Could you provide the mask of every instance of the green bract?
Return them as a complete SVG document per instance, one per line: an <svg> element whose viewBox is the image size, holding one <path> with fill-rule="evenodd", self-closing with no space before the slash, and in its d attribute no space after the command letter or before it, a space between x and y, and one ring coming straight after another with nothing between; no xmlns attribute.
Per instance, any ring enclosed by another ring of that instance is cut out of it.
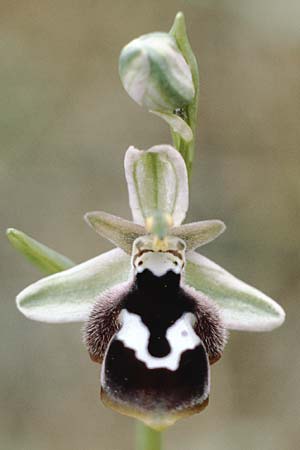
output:
<svg viewBox="0 0 300 450"><path fill-rule="evenodd" d="M125 168L131 208L134 222L129 221L103 212L88 213L85 217L93 229L119 247L83 263L42 279L23 290L17 297L17 306L27 318L48 322L66 322L86 320L97 296L105 290L125 281L130 277L130 255L133 241L139 236L146 234L145 223L148 214L153 214L158 209L172 216L174 225L169 231L170 235L177 236L184 240L187 246L187 266L185 272L185 282L190 286L203 292L218 304L223 321L228 329L254 331L266 331L280 326L284 320L285 314L282 308L274 301L258 290L241 281L207 258L198 254L194 250L216 238L226 228L221 221L211 220L182 225L188 206L188 187L185 163L177 151L170 146L162 145L151 148L146 152L130 147L125 155ZM57 260L57 271L71 264L69 260L45 247L23 234L15 232L14 239L20 240L20 244L15 246L25 254L32 248L35 263L45 269L45 260L51 259L51 271Z"/></svg>
<svg viewBox="0 0 300 450"><path fill-rule="evenodd" d="M31 238L24 233L18 230L11 228L9 228L6 233L9 240L14 247L21 252L22 252L31 263L39 267L44 273L49 274L55 273L64 270L73 266L75 264L69 259L64 256L44 245Z"/></svg>

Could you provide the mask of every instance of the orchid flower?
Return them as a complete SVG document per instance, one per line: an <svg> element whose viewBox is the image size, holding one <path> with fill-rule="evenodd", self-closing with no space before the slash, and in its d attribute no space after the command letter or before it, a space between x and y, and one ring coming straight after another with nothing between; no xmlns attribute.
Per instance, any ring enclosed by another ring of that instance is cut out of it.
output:
<svg viewBox="0 0 300 450"><path fill-rule="evenodd" d="M161 243L166 242L169 249L168 240L176 238L183 243L186 265L183 271L184 285L195 290L198 295L207 297L219 314L221 326L229 330L268 331L281 325L285 316L283 310L275 301L256 289L241 281L213 262L195 251L199 247L210 242L221 234L225 229L225 225L220 220L209 220L181 225L188 209L188 183L186 167L183 159L176 149L168 145L159 145L144 151L131 147L127 150L125 157L125 171L133 222L121 218L104 212L90 212L85 215L85 219L96 232L113 243L117 248L63 271L42 279L24 289L17 297L17 306L26 317L35 320L53 323L88 321L96 304L99 315L99 301L102 310L111 305L112 292L117 288L120 299L122 287L133 277L131 257L134 245L141 237L149 236ZM104 354L110 340L120 326L114 328L112 322L106 325L106 332L99 337L98 349L103 347L102 353ZM148 425L159 428L173 423L179 417L158 418L141 417ZM206 352L211 353L214 360L214 344L207 343L214 338L210 335L201 338L206 343ZM93 353L90 337L88 334L86 339L89 352ZM130 415L139 416L136 412L123 408L122 412ZM10 230L9 237L16 240L16 233ZM37 251L30 244L31 256ZM221 343L222 350L226 343Z"/></svg>
<svg viewBox="0 0 300 450"><path fill-rule="evenodd" d="M183 224L188 210L189 196L188 178L190 174L194 149L198 91L198 73L197 64L187 39L183 15L178 14L170 33L151 33L134 40L125 47L121 53L119 68L121 79L126 90L135 101L165 120L171 127L174 145L158 145L144 151L131 147L126 151L124 163L132 221L101 211L88 212L84 219L98 233L117 247L78 265L15 229L9 229L7 233L12 244L49 275L25 288L16 298L18 309L29 319L50 323L83 322L85 344L92 360L101 364L101 398L105 404L121 413L137 418L157 431L171 425L182 417L201 411L208 403L210 388L210 366L221 357L228 337L228 330L255 331L269 331L283 324L286 315L280 305L263 293L237 278L196 250L219 236L226 228L221 220L208 220Z"/></svg>

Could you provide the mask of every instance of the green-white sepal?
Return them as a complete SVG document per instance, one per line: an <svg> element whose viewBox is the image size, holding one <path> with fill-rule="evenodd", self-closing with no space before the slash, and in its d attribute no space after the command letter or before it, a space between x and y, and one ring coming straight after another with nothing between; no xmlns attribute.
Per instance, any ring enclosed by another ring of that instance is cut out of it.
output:
<svg viewBox="0 0 300 450"><path fill-rule="evenodd" d="M131 255L133 242L136 238L147 233L144 227L122 218L102 211L87 212L84 217L87 223L99 234L123 250L128 254Z"/></svg>
<svg viewBox="0 0 300 450"><path fill-rule="evenodd" d="M241 281L219 266L205 257L194 252L187 253L187 266L185 274L185 280L187 284L204 293L217 303L220 308L221 315L224 321L226 328L234 330L253 331L268 331L278 327L284 322L285 317L285 313L280 305L260 291Z"/></svg>
<svg viewBox="0 0 300 450"><path fill-rule="evenodd" d="M195 95L195 91L190 68L179 49L175 38L168 33L158 32L142 35L125 46L121 52L119 62L119 72L122 83L129 96L142 106L150 110L165 112L171 112L178 108L182 108L192 102Z"/></svg>
<svg viewBox="0 0 300 450"><path fill-rule="evenodd" d="M139 150L131 146L127 151L125 157L125 172L128 188L129 196L129 200L134 222L144 226L146 218L158 211L164 214L168 214L172 217L174 226L180 225L184 219L188 208L188 182L186 166L182 156L171 145L157 145L146 151Z"/></svg>
<svg viewBox="0 0 300 450"><path fill-rule="evenodd" d="M18 295L16 300L18 309L28 318L34 320L52 323L77 322L87 320L90 311L96 299L103 291L128 280L130 275L130 257L119 249L114 249L65 271L49 276L38 281L27 287Z"/></svg>
<svg viewBox="0 0 300 450"><path fill-rule="evenodd" d="M68 258L53 250L22 232L13 228L9 228L6 233L8 238L12 245L32 263L45 273L50 274L56 273L74 266L74 263Z"/></svg>

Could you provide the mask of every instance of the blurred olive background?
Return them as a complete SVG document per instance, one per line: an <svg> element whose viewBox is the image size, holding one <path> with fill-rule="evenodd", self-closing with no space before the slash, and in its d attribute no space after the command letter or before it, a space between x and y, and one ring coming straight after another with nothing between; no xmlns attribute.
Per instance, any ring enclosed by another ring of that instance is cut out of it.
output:
<svg viewBox="0 0 300 450"><path fill-rule="evenodd" d="M14 296L25 286L41 277L6 241L4 231L9 225L18 228L79 262L112 247L86 226L81 217L86 211L99 209L130 218L123 168L124 152L130 144L143 148L170 141L168 127L136 105L122 89L117 69L119 51L128 41L146 32L169 29L178 9L185 12L190 37L200 65L201 91L197 150L191 187L189 220L215 218L224 219L228 228L226 234L202 250L206 255L279 301L287 311L287 320L283 327L271 333L232 333L223 358L212 370L211 405L201 414L180 422L165 433L165 450L297 450L300 439L299 313L300 143L300 4L297 0L206 1L155 0L123 1L69 0L0 0L0 105L1 141L0 149L1 297L0 448L7 450L132 450L134 422L107 409L99 402L99 367L91 363L81 340L81 324L50 325L26 320L15 308Z"/></svg>

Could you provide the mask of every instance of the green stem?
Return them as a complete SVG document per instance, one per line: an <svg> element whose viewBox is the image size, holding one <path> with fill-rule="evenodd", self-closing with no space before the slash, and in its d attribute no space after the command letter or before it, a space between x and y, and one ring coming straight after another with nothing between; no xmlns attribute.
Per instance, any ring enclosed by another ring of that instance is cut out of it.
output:
<svg viewBox="0 0 300 450"><path fill-rule="evenodd" d="M136 424L136 450L161 450L162 448L161 436L161 432L156 431L142 423L139 420Z"/></svg>
<svg viewBox="0 0 300 450"><path fill-rule="evenodd" d="M195 148L195 143L197 119L199 92L199 74L197 61L189 42L187 34L184 16L182 12L178 12L176 16L172 27L169 33L175 38L179 48L190 67L195 88L195 96L193 102L187 106L185 110L186 114L186 121L193 133L193 138L191 142L186 142L175 133L172 133L174 145L182 155L185 161L189 178L190 179L194 154Z"/></svg>

